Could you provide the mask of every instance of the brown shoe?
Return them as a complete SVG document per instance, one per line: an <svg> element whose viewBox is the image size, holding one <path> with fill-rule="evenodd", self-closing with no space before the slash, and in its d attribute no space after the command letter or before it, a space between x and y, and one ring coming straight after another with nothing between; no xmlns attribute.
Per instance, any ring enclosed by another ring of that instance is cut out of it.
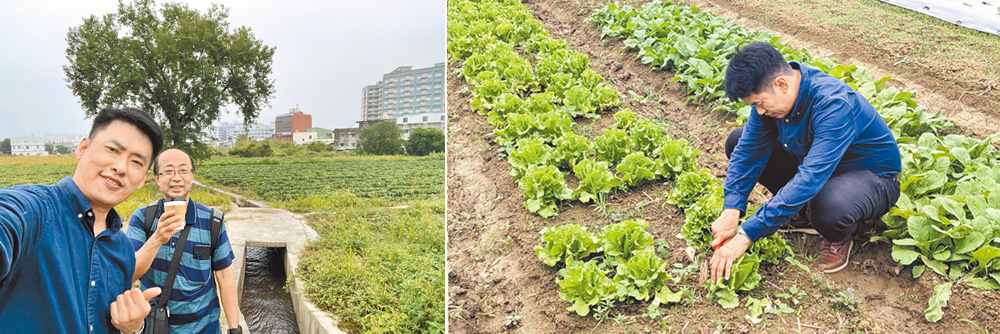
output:
<svg viewBox="0 0 1000 334"><path fill-rule="evenodd" d="M792 216L790 220L781 226L779 227L778 231L786 233L803 233L807 234L818 235L818 233L813 227L805 215L799 212Z"/></svg>
<svg viewBox="0 0 1000 334"><path fill-rule="evenodd" d="M846 240L838 242L833 242L823 238L820 245L820 253L822 256L819 261L825 273L833 273L841 270L846 267L849 261L849 255L853 245L853 239L849 237Z"/></svg>

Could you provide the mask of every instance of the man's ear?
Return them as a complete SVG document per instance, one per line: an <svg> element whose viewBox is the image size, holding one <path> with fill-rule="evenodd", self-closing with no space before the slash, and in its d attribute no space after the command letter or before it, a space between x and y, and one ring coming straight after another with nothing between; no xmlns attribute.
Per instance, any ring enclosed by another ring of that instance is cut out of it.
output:
<svg viewBox="0 0 1000 334"><path fill-rule="evenodd" d="M787 93L789 88L789 84L787 78L784 76L779 75L775 78L773 83L775 90L781 93L781 94L785 94Z"/></svg>
<svg viewBox="0 0 1000 334"><path fill-rule="evenodd" d="M79 160L83 157L82 156L89 147L90 141L89 143L89 138L84 137L86 138L81 139L81 141L78 145L75 151L76 158Z"/></svg>

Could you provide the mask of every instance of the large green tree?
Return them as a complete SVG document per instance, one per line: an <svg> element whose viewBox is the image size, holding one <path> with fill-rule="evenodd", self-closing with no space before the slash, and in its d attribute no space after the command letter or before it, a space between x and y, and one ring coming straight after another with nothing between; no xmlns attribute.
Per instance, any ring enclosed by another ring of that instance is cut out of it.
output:
<svg viewBox="0 0 1000 334"><path fill-rule="evenodd" d="M358 140L358 150L365 154L384 155L396 155L403 154L403 145L402 132L393 120L386 120L370 125L363 130Z"/></svg>
<svg viewBox="0 0 1000 334"><path fill-rule="evenodd" d="M199 131L218 119L223 108L232 104L247 124L252 123L274 95L274 80L269 78L275 48L264 45L247 27L231 29L228 22L228 8L215 4L204 13L180 3L167 3L158 8L153 0L136 0L132 3L120 2L118 12L98 17L93 15L85 19L82 25L71 28L66 39L68 45L66 52L69 65L63 67L68 85L79 98L87 116L94 116L104 105L133 105L149 111L161 124L167 146L187 149L197 158L205 158L210 152L197 138Z"/></svg>
<svg viewBox="0 0 1000 334"><path fill-rule="evenodd" d="M8 155L12 155L12 151L11 142L9 138L6 138L1 141L0 142L0 153Z"/></svg>
<svg viewBox="0 0 1000 334"><path fill-rule="evenodd" d="M408 154L416 156L424 156L434 152L443 152L445 147L445 138L444 133L440 130L432 128L417 128L412 130L406 143L406 150Z"/></svg>

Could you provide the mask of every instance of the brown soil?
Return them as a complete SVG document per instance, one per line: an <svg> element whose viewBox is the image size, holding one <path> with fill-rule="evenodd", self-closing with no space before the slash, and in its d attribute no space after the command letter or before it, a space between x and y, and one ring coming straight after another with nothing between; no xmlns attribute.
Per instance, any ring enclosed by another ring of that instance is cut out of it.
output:
<svg viewBox="0 0 1000 334"><path fill-rule="evenodd" d="M765 287L751 295L773 297L795 286L807 295L797 298L796 313L781 316L765 315L762 323L753 326L744 317L747 309L724 310L714 301L703 298L705 291L696 273L680 284L694 289L693 306L661 306L665 322L640 316L646 312L646 303L620 304L607 312L609 318L601 321L565 310L570 305L558 297L557 268L548 267L536 258L533 248L540 243L541 228L575 222L595 230L615 221L642 217L650 222L649 232L668 243L668 263L691 263L684 254L685 242L677 238L684 218L679 209L662 200L669 186L655 182L609 197L605 213L578 201L562 207L558 216L547 219L526 212L523 194L509 174L510 166L506 159L498 156L491 124L470 109L471 87L456 74L457 64L450 64L448 91L449 128L448 135L448 308L450 333L544 333L723 332L795 332L940 333L973 332L975 327L957 319L966 318L989 330L1000 328L997 294L957 286L942 321L934 325L922 319L932 287L941 280L929 270L919 279L910 278L908 269L899 274L885 244L866 243L868 236L858 235L850 267L839 273L824 276L814 267L809 274L784 262L776 266L762 266ZM554 38L565 39L571 48L589 56L592 68L605 77L610 84L623 93L625 106L641 115L667 122L671 137L687 139L703 152L699 163L723 178L727 164L721 144L731 127L724 124L731 118L683 103L687 99L679 84L668 82L672 74L655 70L635 60L636 52L622 50L620 40L600 41L600 29L585 20L593 10L606 4L600 0L525 0ZM596 134L611 120L609 111L594 126L582 121L575 131ZM813 237L788 236L789 242L807 253L819 242ZM649 99L642 103L630 97L629 90ZM702 263L704 255L701 251L694 260Z"/></svg>

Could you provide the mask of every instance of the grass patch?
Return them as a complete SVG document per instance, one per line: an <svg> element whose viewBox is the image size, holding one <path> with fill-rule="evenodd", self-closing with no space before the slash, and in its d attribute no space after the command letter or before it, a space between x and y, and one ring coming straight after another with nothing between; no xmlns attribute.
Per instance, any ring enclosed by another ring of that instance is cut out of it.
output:
<svg viewBox="0 0 1000 334"><path fill-rule="evenodd" d="M383 206L389 202L364 199L345 193L339 193L325 199L323 204L309 208L321 208L328 211L308 216L309 221L320 235L319 240L309 243L298 267L298 277L305 282L306 294L317 306L339 316L341 328L358 333L444 333L444 196L404 203L410 207L403 209L391 209ZM310 200L304 202L312 205Z"/></svg>

